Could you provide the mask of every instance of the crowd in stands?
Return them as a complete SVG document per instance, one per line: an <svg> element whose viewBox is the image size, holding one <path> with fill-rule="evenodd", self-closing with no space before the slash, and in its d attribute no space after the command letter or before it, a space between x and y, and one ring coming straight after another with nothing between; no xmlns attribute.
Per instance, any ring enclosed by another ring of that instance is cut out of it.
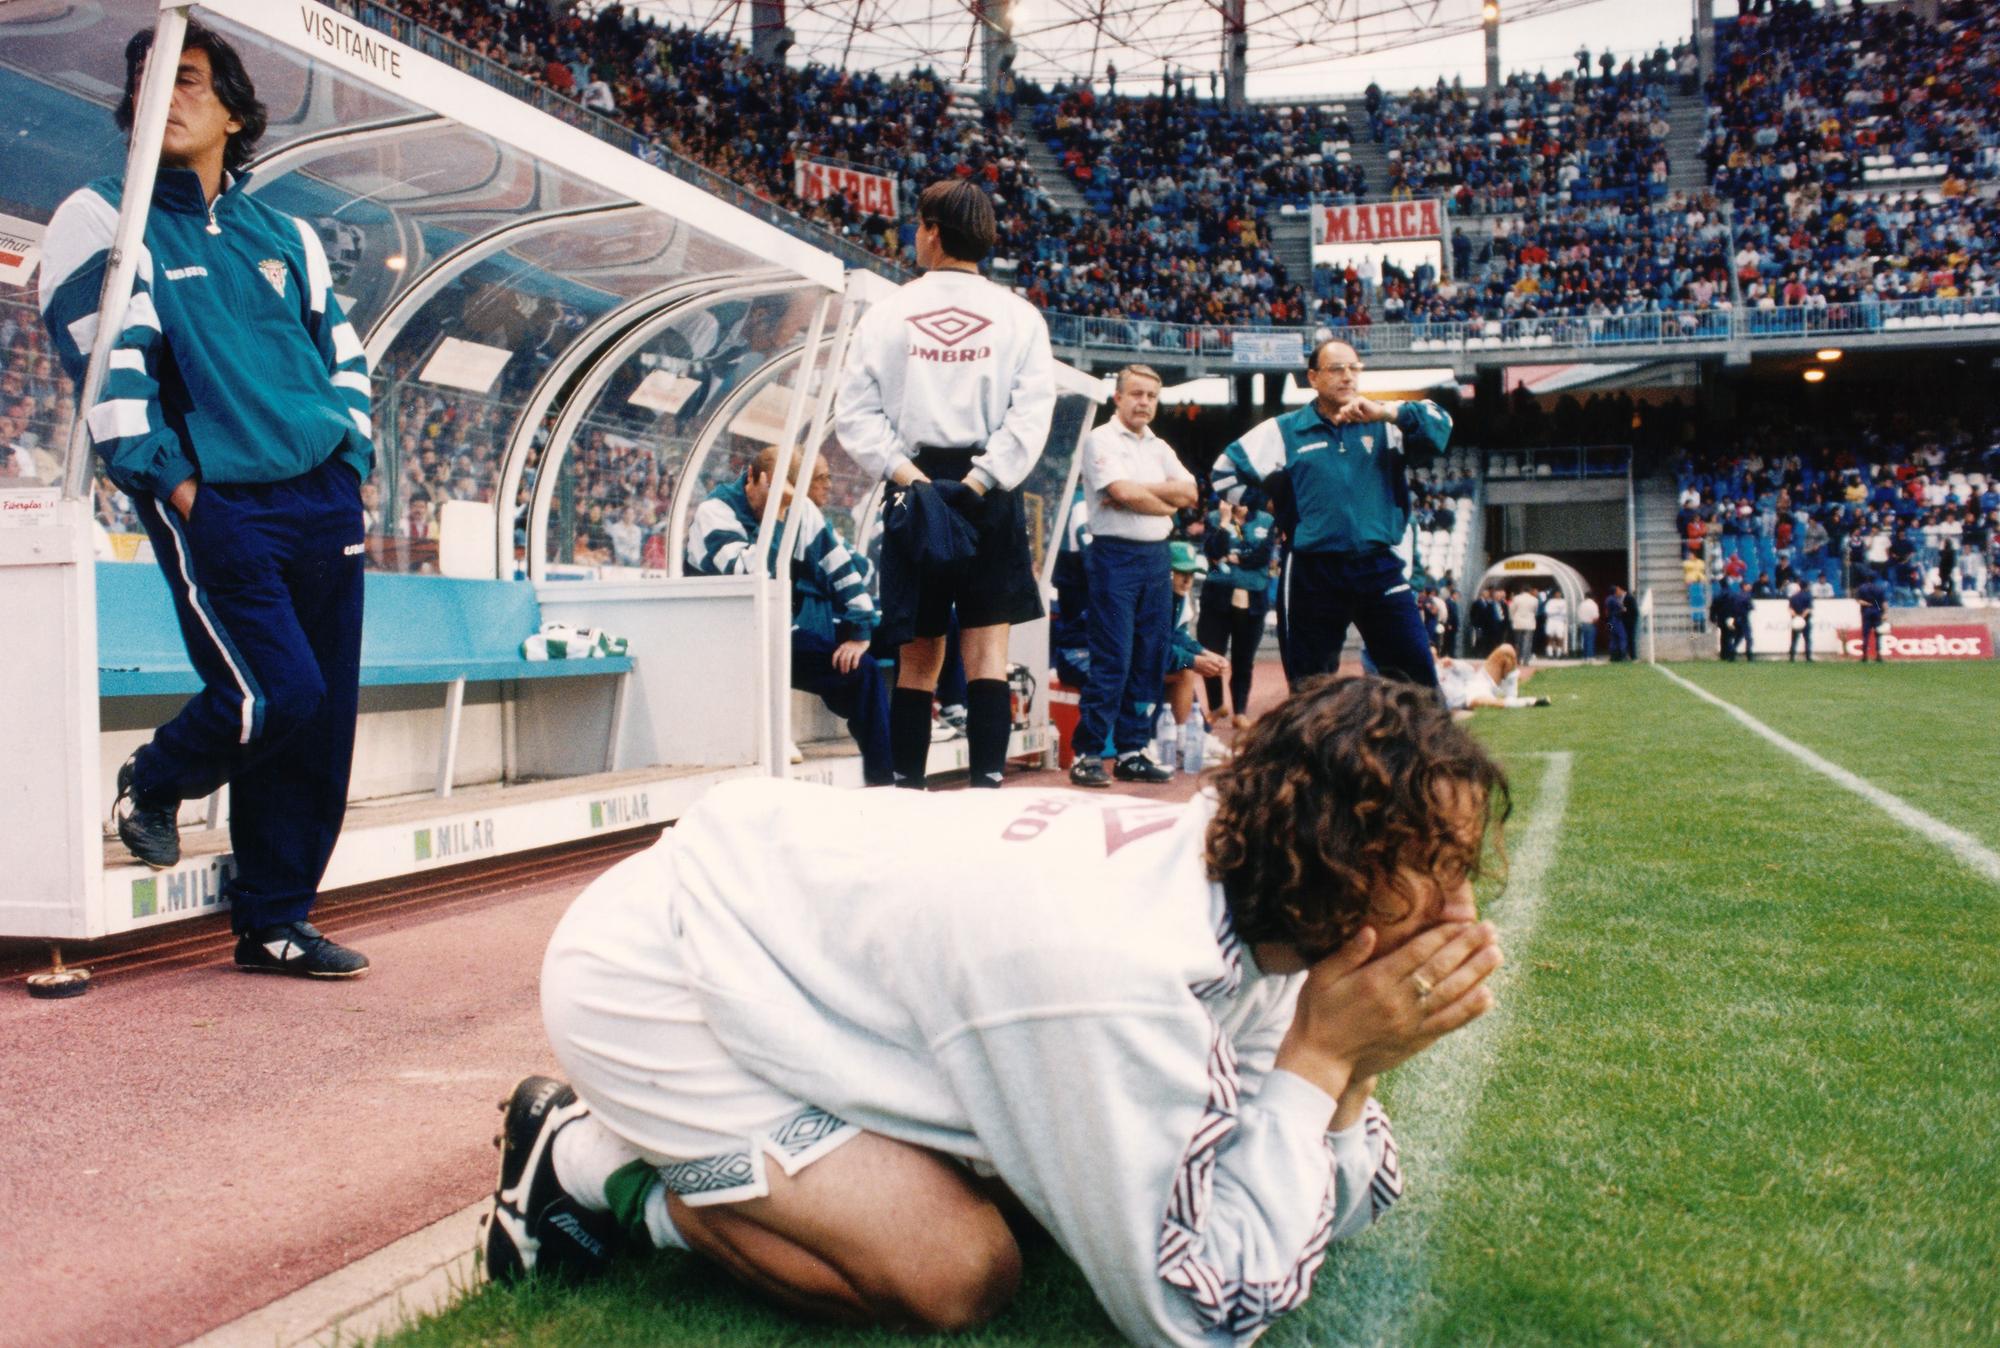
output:
<svg viewBox="0 0 2000 1348"><path fill-rule="evenodd" d="M1954 425L1914 428L1882 418L1862 418L1842 450L1813 447L1761 454L1732 448L1688 456L1678 470L1680 504L1677 519L1691 585L1747 587L1753 597L1781 597L1795 581L1828 595L1849 595L1866 574L1880 578L1897 606L2000 603L2000 449L1989 428Z"/></svg>
<svg viewBox="0 0 2000 1348"><path fill-rule="evenodd" d="M1366 312L1366 296L1371 287L1380 295L1376 314L1381 322L1437 323L1549 317L1604 318L1631 314L1673 312L1693 331L1700 312L1731 307L1729 229L1716 200L1706 195L1669 198L1656 205L1640 200L1565 207L1545 214L1535 210L1486 232L1462 226L1454 236L1454 277L1446 281L1427 263L1408 271L1385 262L1375 283L1352 267L1332 272L1324 286L1316 276L1315 292L1328 293L1320 320L1336 326Z"/></svg>
<svg viewBox="0 0 2000 1348"><path fill-rule="evenodd" d="M1790 0L1766 15L1751 15L1721 26L1716 71L1708 90L1710 133L1705 153L1720 186L1749 187L1808 180L1839 188L1862 188L1873 157L1910 167L1920 154L1961 180L1993 179L2000 170L2000 129L1994 120L2000 101L1995 39L2000 36L2000 18L1984 0L1947 0L1935 25L1924 22L1914 7L1884 5L1828 7Z"/></svg>
<svg viewBox="0 0 2000 1348"><path fill-rule="evenodd" d="M1280 206L1319 198L1352 202L1368 192L1364 174L1334 152L1352 134L1344 116L1325 108L1263 108L1232 114L1218 103L1171 96L1099 99L1089 87L1057 91L1040 106L1034 132L1048 142L1093 209L1067 228L1043 232L1032 251L1023 251L1020 281L1033 301L1057 311L1188 323L1227 322L1281 326L1307 323L1309 296L1271 256L1264 218Z"/></svg>
<svg viewBox="0 0 2000 1348"><path fill-rule="evenodd" d="M1708 87L1708 127L1703 152L1715 190L1733 203L1737 238L1733 263L1746 307L1855 305L1858 326L1873 328L1884 301L1965 298L1992 294L2000 241L1993 202L1975 186L2000 174L2000 25L1990 5L1962 0L1943 4L1935 26L1904 5L1828 10L1794 2L1720 26L1716 72ZM1885 185L1905 172L1935 175L1920 190Z"/></svg>
<svg viewBox="0 0 2000 1348"><path fill-rule="evenodd" d="M1556 76L1512 74L1497 91L1469 90L1440 78L1432 89L1396 98L1371 85L1365 103L1372 137L1386 147L1390 160L1390 195L1448 197L1459 215L1550 210L1564 204L1664 196L1671 167L1666 148L1669 54L1662 48L1638 70L1629 60L1617 75L1593 80L1586 72Z"/></svg>
<svg viewBox="0 0 2000 1348"><path fill-rule="evenodd" d="M927 182L955 174L977 178L1004 203L1001 215L1039 220L1047 211L1004 106L968 118L954 108L946 82L927 70L892 76L758 60L726 36L669 26L614 3L588 16L498 0L400 0L395 9L482 55L630 127L641 141L693 161L814 222L887 255L908 258L914 234L908 209L900 222L863 213L839 193L808 202L795 191L795 165L802 159L836 160L897 179L902 200L911 203Z"/></svg>

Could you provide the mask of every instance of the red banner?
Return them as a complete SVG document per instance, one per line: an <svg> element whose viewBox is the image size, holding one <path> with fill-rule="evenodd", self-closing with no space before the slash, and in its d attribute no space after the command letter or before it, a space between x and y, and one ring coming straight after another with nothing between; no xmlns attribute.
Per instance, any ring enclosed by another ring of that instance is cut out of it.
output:
<svg viewBox="0 0 2000 1348"><path fill-rule="evenodd" d="M1888 635L1881 637L1882 655L1887 660L1992 659L1994 652L1992 633L1987 627L1974 625L1930 625L1908 626L1892 623ZM1837 631L1843 651L1849 658L1858 659L1862 657L1862 635L1859 629L1842 628Z"/></svg>
<svg viewBox="0 0 2000 1348"><path fill-rule="evenodd" d="M1444 206L1440 199L1415 200L1339 206L1312 206L1313 246L1322 247L1363 243L1398 242L1443 238Z"/></svg>
<svg viewBox="0 0 2000 1348"><path fill-rule="evenodd" d="M843 193L859 209L891 219L898 217L897 184L895 179L847 167L803 159L796 164L796 192L807 202L818 201L835 192Z"/></svg>

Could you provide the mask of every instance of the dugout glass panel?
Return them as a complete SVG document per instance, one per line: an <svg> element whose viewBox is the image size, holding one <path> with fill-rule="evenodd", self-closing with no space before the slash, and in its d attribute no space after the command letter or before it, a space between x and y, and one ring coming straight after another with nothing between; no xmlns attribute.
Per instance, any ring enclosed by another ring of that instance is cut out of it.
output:
<svg viewBox="0 0 2000 1348"><path fill-rule="evenodd" d="M463 111L471 102L427 81L406 51L408 97L342 65L372 33L348 23L338 43L323 39L324 26L345 16L309 5L264 8L223 3L189 11L236 46L270 118L252 159L247 190L277 209L307 221L321 238L346 314L368 348L374 380L377 467L365 490L371 566L403 571L434 568L441 508L451 500L492 503L495 527L525 545L524 505L535 481L532 464L510 504L497 502L504 450L521 424L539 378L580 335L600 341L599 319L679 285L769 271L776 259L711 198L678 212L661 207L657 171L626 155L593 167L524 107ZM0 197L0 232L15 226L34 242L69 191L124 168L125 138L112 119L123 88L125 43L157 21L157 0L96 0L88 6L18 0L0 8L0 89L18 124ZM59 484L76 394L40 325L33 278L0 270L0 481ZM99 473L96 491L101 553L127 560L151 560L132 504ZM606 417L580 448L599 462L630 418ZM710 372L719 389L754 366Z"/></svg>
<svg viewBox="0 0 2000 1348"><path fill-rule="evenodd" d="M737 476L759 449L781 437L791 400L796 354L824 292L793 287L776 293L735 298L678 312L597 380L559 465L548 509L547 575L662 579L680 568L670 560L674 545L673 510L692 511L716 486ZM697 465L690 458L703 443L714 446Z"/></svg>

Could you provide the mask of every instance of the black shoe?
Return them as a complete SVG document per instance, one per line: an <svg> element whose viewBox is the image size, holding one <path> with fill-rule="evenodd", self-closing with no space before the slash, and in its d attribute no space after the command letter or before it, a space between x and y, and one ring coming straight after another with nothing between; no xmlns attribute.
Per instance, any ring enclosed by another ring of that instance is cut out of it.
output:
<svg viewBox="0 0 2000 1348"><path fill-rule="evenodd" d="M352 978L364 975L370 966L367 956L324 937L310 922L298 921L247 931L239 937L233 959L240 970L316 978Z"/></svg>
<svg viewBox="0 0 2000 1348"><path fill-rule="evenodd" d="M113 817L119 837L134 857L154 869L169 869L180 861L181 851L177 818L179 801L140 799L131 788L136 752L121 765L116 778L117 795L113 808Z"/></svg>
<svg viewBox="0 0 2000 1348"><path fill-rule="evenodd" d="M623 1244L611 1213L586 1210L561 1188L554 1161L553 1142L562 1127L589 1114L570 1086L553 1078L538 1075L524 1078L500 1107L504 1115L501 1133L494 1139L502 1154L493 1210L486 1218L485 1268L489 1281L509 1285L533 1275L573 1283L604 1272Z"/></svg>
<svg viewBox="0 0 2000 1348"><path fill-rule="evenodd" d="M1108 788L1112 782L1101 760L1093 755L1076 758L1069 774L1070 783L1074 786L1088 788Z"/></svg>
<svg viewBox="0 0 2000 1348"><path fill-rule="evenodd" d="M1547 707L1551 705L1551 700L1545 696L1538 696L1532 701L1531 706L1536 707Z"/></svg>
<svg viewBox="0 0 2000 1348"><path fill-rule="evenodd" d="M1135 754L1118 759L1112 773L1118 781L1154 784L1162 784L1172 782L1174 773L1142 754Z"/></svg>

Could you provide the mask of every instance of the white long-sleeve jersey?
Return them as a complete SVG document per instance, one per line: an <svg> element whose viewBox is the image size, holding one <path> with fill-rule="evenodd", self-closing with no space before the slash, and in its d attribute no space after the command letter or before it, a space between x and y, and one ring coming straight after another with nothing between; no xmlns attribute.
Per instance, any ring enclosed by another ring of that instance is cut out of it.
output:
<svg viewBox="0 0 2000 1348"><path fill-rule="evenodd" d="M1334 1100L1299 1076L1271 1069L1303 978L1262 975L1232 933L1220 889L1206 878L1202 837L1213 803L1173 804L1062 791L951 794L844 792L802 784L754 780L712 791L661 844L667 894L634 897L660 909L647 919L691 976L711 1028L739 1064L783 1090L865 1128L991 1167L1077 1263L1117 1327L1136 1343L1244 1344L1305 1299L1328 1242L1362 1230L1402 1192L1388 1119L1372 1101L1361 1124L1330 1134Z"/></svg>
<svg viewBox="0 0 2000 1348"><path fill-rule="evenodd" d="M936 269L908 283L867 311L852 338L837 393L836 427L842 446L865 472L886 480L923 447L981 447L969 471L988 487L1015 488L1028 476L1044 449L1054 409L1054 366L1046 323L1033 305L973 272Z"/></svg>

